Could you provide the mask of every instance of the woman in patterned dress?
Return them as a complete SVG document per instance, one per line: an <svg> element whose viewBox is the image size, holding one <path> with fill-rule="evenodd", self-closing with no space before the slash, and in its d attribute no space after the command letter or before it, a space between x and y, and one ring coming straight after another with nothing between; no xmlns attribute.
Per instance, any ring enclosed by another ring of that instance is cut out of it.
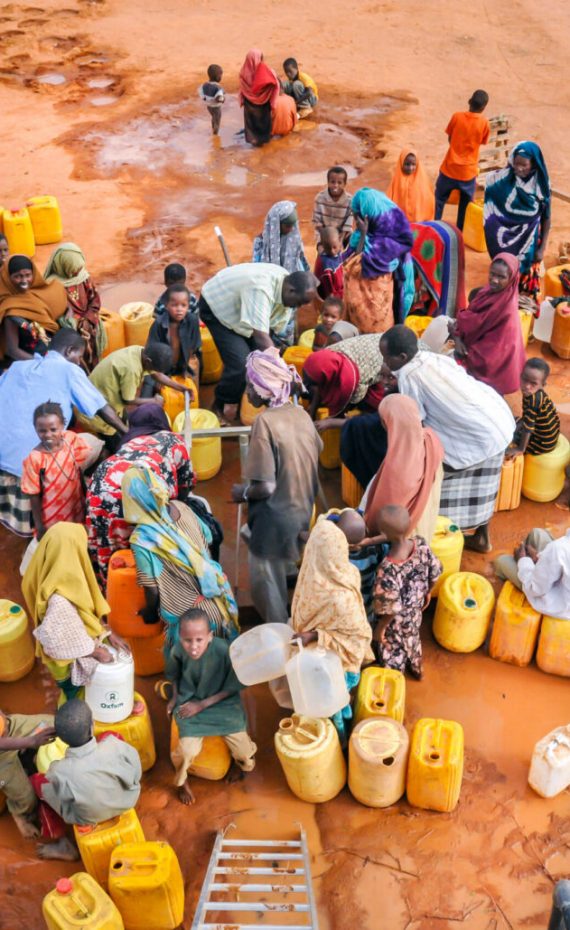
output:
<svg viewBox="0 0 570 930"><path fill-rule="evenodd" d="M58 322L63 326L69 326L81 334L86 342L86 347L82 364L87 373L91 372L99 361L106 345L106 336L99 314L101 303L100 296L86 267L86 262L82 250L75 243L67 242L60 245L52 255L46 268L44 276L47 282L58 281L64 286L67 296L67 310Z"/></svg>

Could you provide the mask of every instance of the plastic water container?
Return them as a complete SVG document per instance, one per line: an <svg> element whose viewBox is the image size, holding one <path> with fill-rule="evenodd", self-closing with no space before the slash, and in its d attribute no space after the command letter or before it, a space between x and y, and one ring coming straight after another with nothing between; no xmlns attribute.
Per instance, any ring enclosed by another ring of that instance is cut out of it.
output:
<svg viewBox="0 0 570 930"><path fill-rule="evenodd" d="M57 199L52 195L32 197L25 202L28 209L33 230L36 245L59 243L62 239L63 233L61 213Z"/></svg>
<svg viewBox="0 0 570 930"><path fill-rule="evenodd" d="M337 796L346 783L347 769L337 732L330 720L294 715L280 721L279 728L275 735L275 744L276 752L290 790L300 799L309 803L322 803L330 800Z"/></svg>
<svg viewBox="0 0 570 930"><path fill-rule="evenodd" d="M199 481L208 480L218 474L222 465L222 441L220 437L201 438L192 434L192 449L191 454L193 471ZM220 423L217 416L210 410L196 408L189 411L193 430L220 428ZM182 412L173 423L173 431L183 433L185 416Z"/></svg>
<svg viewBox="0 0 570 930"><path fill-rule="evenodd" d="M357 508L361 500L364 493L364 488L346 466L342 462L341 467L341 496L343 501L348 507Z"/></svg>
<svg viewBox="0 0 570 930"><path fill-rule="evenodd" d="M143 772L148 771L154 764L156 760L156 751L152 723L147 705L143 697L135 691L134 696L134 702L131 714L123 720L110 725L96 721L94 723L94 734L96 738L109 729L121 736L125 742L134 747L139 754Z"/></svg>
<svg viewBox="0 0 570 930"><path fill-rule="evenodd" d="M550 798L555 796L570 786L570 724L554 729L535 744L528 779L530 785L541 797Z"/></svg>
<svg viewBox="0 0 570 930"><path fill-rule="evenodd" d="M15 681L25 676L32 670L35 660L35 651L26 613L20 606L9 600L0 599L0 682L8 682Z"/></svg>
<svg viewBox="0 0 570 930"><path fill-rule="evenodd" d="M520 504L524 466L524 457L520 455L514 458L504 460L502 468L498 494L496 499L495 508L495 512L512 510L518 508Z"/></svg>
<svg viewBox="0 0 570 930"><path fill-rule="evenodd" d="M293 345L286 349L283 355L283 361L288 365L293 365L300 376L302 376L303 368L307 358L313 353L312 346L310 347L299 345Z"/></svg>
<svg viewBox="0 0 570 930"><path fill-rule="evenodd" d="M533 336L538 340L549 343L551 339L555 313L555 308L548 298L541 303L539 317L535 319L533 329Z"/></svg>
<svg viewBox="0 0 570 930"><path fill-rule="evenodd" d="M176 930L182 923L185 903L184 884L179 862L173 849L167 842L147 842L123 844L112 851L109 870L109 893L122 916L126 930Z"/></svg>
<svg viewBox="0 0 570 930"><path fill-rule="evenodd" d="M560 272L563 270L570 270L570 264L564 264L551 267L546 271L544 281L545 296L559 297L564 296L564 292L560 278Z"/></svg>
<svg viewBox="0 0 570 930"><path fill-rule="evenodd" d="M57 881L55 888L44 897L42 905L42 913L48 930L73 930L80 927L90 930L126 930L119 910L108 895L90 875L84 872L77 872L69 878L62 878Z"/></svg>
<svg viewBox="0 0 570 930"><path fill-rule="evenodd" d="M443 570L430 594L436 598L443 582L450 574L460 571L462 555L464 546L464 537L460 529L445 516L439 515L437 518L435 531L430 544L431 550L441 562Z"/></svg>
<svg viewBox="0 0 570 930"><path fill-rule="evenodd" d="M0 204L0 233L3 233L4 229L4 223L3 216L5 211L5 207L4 206Z"/></svg>
<svg viewBox="0 0 570 930"><path fill-rule="evenodd" d="M545 615L544 614L539 639L536 660L538 667L544 672L565 677L570 677L570 621Z"/></svg>
<svg viewBox="0 0 570 930"><path fill-rule="evenodd" d="M524 347L526 347L529 341L530 335L533 330L533 326L534 314L519 309L519 316L521 327L521 333Z"/></svg>
<svg viewBox="0 0 570 930"><path fill-rule="evenodd" d="M313 349L313 345L315 333L315 329L313 328L305 331L301 334L298 341L298 345L306 348Z"/></svg>
<svg viewBox="0 0 570 930"><path fill-rule="evenodd" d="M214 383L220 380L223 370L223 363L213 338L209 330L204 324L200 323L200 332L202 344L202 363L200 379L202 383L207 384Z"/></svg>
<svg viewBox="0 0 570 930"><path fill-rule="evenodd" d="M478 252L487 252L487 247L484 233L483 216L483 202L472 201L468 204L465 216L465 221L463 231L463 237L465 245Z"/></svg>
<svg viewBox="0 0 570 930"><path fill-rule="evenodd" d="M369 807L384 808L396 803L405 793L409 742L408 734L402 724L388 718L371 718L360 722L353 730L349 742L348 786L357 801Z"/></svg>
<svg viewBox="0 0 570 930"><path fill-rule="evenodd" d="M116 312L102 308L99 312L99 317L105 331L107 340L107 344L101 357L105 357L117 350L125 347L125 337L124 322L121 316Z"/></svg>
<svg viewBox="0 0 570 930"><path fill-rule="evenodd" d="M429 326L433 319L431 316L415 314L410 314L404 319L404 324L414 332L418 339L422 337L424 332Z"/></svg>
<svg viewBox="0 0 570 930"><path fill-rule="evenodd" d="M293 702L295 713L311 717L331 717L347 705L350 701L340 658L334 652L318 648L304 648L298 639L293 641L299 650L286 663L285 670Z"/></svg>
<svg viewBox="0 0 570 930"><path fill-rule="evenodd" d="M52 762L59 761L65 757L68 745L57 736L53 741L45 744L39 748L36 755L35 764L37 771L41 774L45 774L49 769Z"/></svg>
<svg viewBox="0 0 570 930"><path fill-rule="evenodd" d="M555 354L562 358L566 359L570 358L570 300L560 304L555 309L552 333L550 343L550 347Z"/></svg>
<svg viewBox="0 0 570 930"><path fill-rule="evenodd" d="M570 444L567 438L560 434L555 448L550 452L539 455L524 454L524 467L522 483L522 495L531 500L541 502L548 502L553 500L560 494L564 487L566 466L570 463Z"/></svg>
<svg viewBox="0 0 570 930"><path fill-rule="evenodd" d="M221 736L207 736L203 738L202 749L188 770L188 774L208 780L214 781L223 779L229 770L232 759L228 746ZM177 724L174 715L171 719L170 748L171 753L179 741L179 733Z"/></svg>
<svg viewBox="0 0 570 930"><path fill-rule="evenodd" d="M459 798L463 773L464 751L464 740L463 729L459 723L440 719L423 718L419 720L414 727L411 744L407 777L406 790L408 802L415 807L442 812L451 812L456 806Z"/></svg>
<svg viewBox="0 0 570 930"><path fill-rule="evenodd" d="M354 708L354 718L356 723L371 717L389 717L400 723L404 721L406 692L405 677L400 671L387 668L380 668L376 666L370 666L362 671L357 691Z"/></svg>
<svg viewBox="0 0 570 930"><path fill-rule="evenodd" d="M320 435L323 442L323 449L319 457L319 461L322 467L328 470L339 468L341 464L340 453L340 429L339 428L329 429ZM318 408L316 416L317 421L330 417L328 408Z"/></svg>
<svg viewBox="0 0 570 930"><path fill-rule="evenodd" d="M443 314L430 321L422 336L422 340L433 352L440 353L449 338L449 318Z"/></svg>
<svg viewBox="0 0 570 930"><path fill-rule="evenodd" d="M181 392L167 386L162 386L160 392L164 400L164 410L171 423L184 411L184 394ZM175 375L172 380L191 388L194 396L190 402L190 407L195 409L199 407L199 389L195 382L192 378Z"/></svg>
<svg viewBox="0 0 570 930"><path fill-rule="evenodd" d="M143 346L147 343L148 334L154 319L154 308L152 304L144 302L130 302L120 307L119 314L124 321L125 337L125 343L127 346L138 345Z"/></svg>
<svg viewBox="0 0 570 930"><path fill-rule="evenodd" d="M32 224L27 207L16 211L8 210L4 210L3 215L3 224L4 234L8 242L9 250L11 255L22 254L32 258L35 253L35 242Z"/></svg>
<svg viewBox="0 0 570 930"><path fill-rule="evenodd" d="M269 689L276 702L279 706L289 710L293 710L293 702L288 682L285 675L269 682Z"/></svg>
<svg viewBox="0 0 570 930"><path fill-rule="evenodd" d="M229 648L230 657L235 673L242 684L249 686L270 681L285 675L285 667L291 653L290 645L293 634L292 628L285 623L265 623L241 634L232 642Z"/></svg>
<svg viewBox="0 0 570 930"><path fill-rule="evenodd" d="M164 670L164 657L163 652L164 640L163 623L145 624L139 612L145 605L145 598L143 588L137 585L134 555L130 549L119 550L112 555L109 564L107 587L107 599L111 609L109 615L109 624L112 630L127 641L132 651L135 673L142 676L157 674Z"/></svg>
<svg viewBox="0 0 570 930"><path fill-rule="evenodd" d="M440 590L433 625L433 634L439 644L450 651L460 653L468 653L480 648L486 637L495 603L495 594L489 581L481 575L471 572L457 572L447 577Z"/></svg>
<svg viewBox="0 0 570 930"><path fill-rule="evenodd" d="M251 426L254 421L266 408L265 406L255 407L249 400L245 391L244 392L241 399L240 408L240 419L243 426Z"/></svg>
<svg viewBox="0 0 570 930"><path fill-rule="evenodd" d="M489 655L494 659L521 667L527 666L532 659L540 630L541 614L531 607L522 591L518 590L511 582L505 581L497 601L493 627L489 645Z"/></svg>
<svg viewBox="0 0 570 930"><path fill-rule="evenodd" d="M91 709L94 720L106 724L110 724L124 720L131 714L134 702L134 664L132 656L126 652L120 652L108 646L107 648L112 652L114 661L110 663L98 663L91 679L85 686L85 700Z"/></svg>
<svg viewBox="0 0 570 930"><path fill-rule="evenodd" d="M76 843L86 870L103 888L107 889L110 858L113 850L122 843L136 843L145 841L145 837L134 807L119 816L92 826L82 826L74 825L73 829Z"/></svg>

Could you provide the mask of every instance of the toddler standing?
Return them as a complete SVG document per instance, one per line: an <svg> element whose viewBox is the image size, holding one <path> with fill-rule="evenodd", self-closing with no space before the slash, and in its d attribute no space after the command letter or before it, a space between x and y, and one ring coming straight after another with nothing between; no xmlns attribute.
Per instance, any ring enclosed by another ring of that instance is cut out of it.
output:
<svg viewBox="0 0 570 930"><path fill-rule="evenodd" d="M208 81L202 84L199 89L199 93L211 117L212 131L214 135L218 135L221 122L222 106L225 100L225 93L221 86L221 82L223 75L223 70L220 65L212 64L207 68Z"/></svg>

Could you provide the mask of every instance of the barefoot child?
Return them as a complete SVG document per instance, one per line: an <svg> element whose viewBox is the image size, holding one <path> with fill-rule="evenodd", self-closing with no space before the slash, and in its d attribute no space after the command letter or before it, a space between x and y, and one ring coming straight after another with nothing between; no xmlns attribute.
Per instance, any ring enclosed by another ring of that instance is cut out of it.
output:
<svg viewBox="0 0 570 930"><path fill-rule="evenodd" d="M225 95L221 83L223 75L223 70L220 65L212 64L207 68L208 81L202 84L199 89L199 93L202 100L205 104L211 119L213 135L218 135L221 122L222 106L225 101Z"/></svg>
<svg viewBox="0 0 570 930"><path fill-rule="evenodd" d="M549 366L542 358L531 358L526 361L521 374L520 384L522 396L522 417L518 420L512 444L506 452L506 458L513 458L524 453L539 455L552 451L556 446L560 433L560 421L554 404L544 389L550 370Z"/></svg>
<svg viewBox="0 0 570 930"><path fill-rule="evenodd" d="M294 98L300 119L309 115L318 102L318 91L317 86L313 79L306 73L300 71L297 61L293 58L288 58L283 63L283 69L287 78L283 85L283 91L290 96Z"/></svg>
<svg viewBox="0 0 570 930"><path fill-rule="evenodd" d="M158 312L149 332L148 338L149 342L157 342L170 346L173 358L173 366L170 373L186 376L189 372L192 377L197 378L199 374L199 362L198 357L201 346L200 326L198 313L191 307L191 295L185 284L171 284L163 296L164 309Z"/></svg>
<svg viewBox="0 0 570 930"><path fill-rule="evenodd" d="M317 243L321 242L321 233L324 227L332 226L338 230L344 244L348 242L352 231L351 197L346 191L348 176L347 172L342 166L332 166L327 173L327 188L319 192L315 197L312 220L316 235Z"/></svg>
<svg viewBox="0 0 570 930"><path fill-rule="evenodd" d="M91 458L92 451L81 435L65 429L65 421L61 406L57 403L48 402L37 407L33 414L34 424L40 442L24 460L21 483L22 491L30 496L33 521L38 542L42 538L48 528L59 522L83 523L85 515L85 499L81 477L82 469Z"/></svg>
<svg viewBox="0 0 570 930"><path fill-rule="evenodd" d="M243 687L234 672L229 655L229 646L227 642L213 635L207 615L201 609L193 608L182 615L179 624L179 640L172 648L166 662L165 675L172 685L173 695L168 704L167 714L174 714L180 737L179 744L171 751L171 758L176 771L175 779L179 800L186 805L195 802L187 774L190 766L201 750L203 737L217 735L222 736L242 774L230 773L229 780L233 780L254 769L257 748L246 732L246 719L240 696Z"/></svg>
<svg viewBox="0 0 570 930"><path fill-rule="evenodd" d="M457 226L462 231L467 207L474 197L478 172L479 150L481 145L488 142L490 134L490 123L483 115L489 99L488 94L483 90L476 90L468 102L469 110L453 114L446 128L449 143L449 147L440 169L435 188L435 219L440 220L450 194L456 189L459 193L459 204L457 216Z"/></svg>
<svg viewBox="0 0 570 930"><path fill-rule="evenodd" d="M39 829L36 822L37 798L21 761L20 754L30 750L35 750L54 739L53 717L46 715L6 714L0 711L0 781L6 800L8 809L23 838L31 839L39 836Z"/></svg>
<svg viewBox="0 0 570 930"><path fill-rule="evenodd" d="M422 679L422 649L420 635L422 612L429 603L431 590L442 570L441 562L435 556L424 539L420 537L408 538L410 519L407 509L398 505L388 505L380 509L377 520L380 531L384 534L390 546L390 550L379 566L374 585L374 609L376 617L374 641L381 666L405 672L408 668L415 679Z"/></svg>

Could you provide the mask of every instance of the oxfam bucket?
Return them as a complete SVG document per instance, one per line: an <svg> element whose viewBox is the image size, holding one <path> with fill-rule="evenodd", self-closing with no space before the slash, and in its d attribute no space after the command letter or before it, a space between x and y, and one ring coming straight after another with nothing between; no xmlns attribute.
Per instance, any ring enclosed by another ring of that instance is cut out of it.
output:
<svg viewBox="0 0 570 930"><path fill-rule="evenodd" d="M85 699L91 710L95 721L103 723L115 723L123 720L130 716L134 702L134 664L131 654L110 649L113 655L113 661L109 663L98 663L96 670L85 689Z"/></svg>

